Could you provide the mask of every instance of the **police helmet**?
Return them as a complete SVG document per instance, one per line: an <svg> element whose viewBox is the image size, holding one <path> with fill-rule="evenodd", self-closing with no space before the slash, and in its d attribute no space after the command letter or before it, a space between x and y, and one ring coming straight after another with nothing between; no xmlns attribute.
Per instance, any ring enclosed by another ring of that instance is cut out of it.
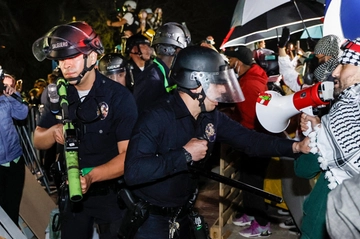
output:
<svg viewBox="0 0 360 239"><path fill-rule="evenodd" d="M151 43L149 39L143 35L141 34L135 34L128 38L126 42L125 53L128 54L129 54L134 46L139 46L141 44L146 44L150 46Z"/></svg>
<svg viewBox="0 0 360 239"><path fill-rule="evenodd" d="M155 34L152 45L154 46L158 44L165 44L170 45L181 48L182 49L186 47L190 44L191 40L191 35L188 29L185 25L174 22L168 22L158 28Z"/></svg>
<svg viewBox="0 0 360 239"><path fill-rule="evenodd" d="M34 42L32 48L33 54L38 61L42 61L46 58L52 60L60 60L74 57L80 54L84 54L87 55L94 51L101 55L104 51L104 48L99 37L92 28L91 26L84 22L77 21L66 24L60 25L54 27L47 33L42 37Z"/></svg>
<svg viewBox="0 0 360 239"><path fill-rule="evenodd" d="M178 87L189 90L199 88L201 85L205 94L209 99L216 101L225 103L240 102L244 100L244 97L235 74L234 70L230 68L221 55L217 52L207 47L197 46L190 46L181 50L178 54L171 72L170 77L176 82ZM221 93L219 85L221 87Z"/></svg>
<svg viewBox="0 0 360 239"><path fill-rule="evenodd" d="M117 53L108 53L110 54L105 54L105 55L101 57L98 63L98 68L101 73L105 75L114 74L126 71L126 60L121 54Z"/></svg>

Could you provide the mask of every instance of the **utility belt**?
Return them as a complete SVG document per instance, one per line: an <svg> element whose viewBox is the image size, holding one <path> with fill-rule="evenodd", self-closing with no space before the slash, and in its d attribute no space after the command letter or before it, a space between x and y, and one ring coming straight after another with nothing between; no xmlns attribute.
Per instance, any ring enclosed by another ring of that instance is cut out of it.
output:
<svg viewBox="0 0 360 239"><path fill-rule="evenodd" d="M107 180L109 181L98 182L92 183L87 193L85 193L89 196L103 196L107 195L112 192L116 194L120 187L120 186L119 182L116 180Z"/></svg>
<svg viewBox="0 0 360 239"><path fill-rule="evenodd" d="M191 238L200 239L210 239L208 227L202 216L192 210L198 191L195 191L193 197L189 199L185 206L177 207L162 207L151 204L142 199L140 199L135 196L126 188L122 188L118 194L119 205L126 205L126 211L119 229L119 238L126 239L132 239L141 226L148 218L149 214L158 215L166 217L170 217L169 224L169 238L175 238L174 236L179 229L179 224L176 220L188 216L192 223L193 237Z"/></svg>
<svg viewBox="0 0 360 239"><path fill-rule="evenodd" d="M149 204L143 200L136 197L126 188L122 188L118 193L118 201L120 208L125 207L125 213L121 224L119 230L118 234L119 238L124 239L132 239L136 233L138 229L147 219L149 215L149 209L148 211Z"/></svg>
<svg viewBox="0 0 360 239"><path fill-rule="evenodd" d="M188 215L189 211L188 208L182 207L162 207L150 204L149 203L148 209L150 214L156 215L160 215L166 217L172 217L176 216L179 218L181 218L187 215Z"/></svg>

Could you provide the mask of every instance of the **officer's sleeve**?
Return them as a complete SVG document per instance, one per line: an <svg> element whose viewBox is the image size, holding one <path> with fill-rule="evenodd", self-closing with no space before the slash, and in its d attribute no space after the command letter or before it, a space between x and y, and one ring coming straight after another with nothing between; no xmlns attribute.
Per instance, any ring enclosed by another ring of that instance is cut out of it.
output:
<svg viewBox="0 0 360 239"><path fill-rule="evenodd" d="M125 172L124 177L127 184L132 185L141 184L155 181L176 173L187 170L187 166L185 156L181 148L177 149L168 148L169 142L168 143L169 134L171 131L171 120L163 115L153 111L145 113L141 116L136 124L129 144L125 161Z"/></svg>
<svg viewBox="0 0 360 239"><path fill-rule="evenodd" d="M239 123L231 119L223 113L217 111L216 118L217 116L217 141L228 144L232 146L236 149L245 153L250 156L262 157L281 156L296 157L296 154L293 153L292 146L295 141L275 136L257 132L253 130L250 130L244 127Z"/></svg>
<svg viewBox="0 0 360 239"><path fill-rule="evenodd" d="M52 113L48 104L45 104L44 107L43 111L38 122L37 121L37 126L44 128L48 128L47 129L59 123L60 123L60 121L56 119L56 115Z"/></svg>
<svg viewBox="0 0 360 239"><path fill-rule="evenodd" d="M117 142L123 141L125 140L129 140L131 136L132 130L138 117L137 108L135 101L131 93L127 90L122 92L121 93L122 98L120 100L116 105L117 105L117 112L119 115L118 120L119 118L119 121L116 128L116 134Z"/></svg>

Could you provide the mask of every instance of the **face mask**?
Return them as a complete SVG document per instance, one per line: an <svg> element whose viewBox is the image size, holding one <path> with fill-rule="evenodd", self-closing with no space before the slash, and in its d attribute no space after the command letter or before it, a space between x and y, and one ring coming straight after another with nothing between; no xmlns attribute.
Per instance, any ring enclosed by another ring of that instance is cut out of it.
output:
<svg viewBox="0 0 360 239"><path fill-rule="evenodd" d="M334 71L338 64L338 63L337 59L333 58L330 58L329 60L324 63L321 64L315 69L314 74L315 78L319 81L325 81L329 76Z"/></svg>

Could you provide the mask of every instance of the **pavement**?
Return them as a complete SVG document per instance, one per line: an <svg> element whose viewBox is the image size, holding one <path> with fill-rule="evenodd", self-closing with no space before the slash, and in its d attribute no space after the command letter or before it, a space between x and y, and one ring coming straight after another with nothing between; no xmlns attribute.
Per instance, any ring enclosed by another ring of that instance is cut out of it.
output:
<svg viewBox="0 0 360 239"><path fill-rule="evenodd" d="M210 228L215 223L219 216L219 183L210 179L206 179L202 178L200 182L199 195L195 207L204 218L208 224ZM272 235L266 238L277 239L296 239L300 237L290 233L288 229L284 229L279 227L279 223L284 222L289 216L284 215L280 215L278 212L279 208L269 205L268 213L271 217L271 229ZM223 227L223 238L219 239L236 239L247 238L241 236L238 232L246 228L234 225L230 222Z"/></svg>

